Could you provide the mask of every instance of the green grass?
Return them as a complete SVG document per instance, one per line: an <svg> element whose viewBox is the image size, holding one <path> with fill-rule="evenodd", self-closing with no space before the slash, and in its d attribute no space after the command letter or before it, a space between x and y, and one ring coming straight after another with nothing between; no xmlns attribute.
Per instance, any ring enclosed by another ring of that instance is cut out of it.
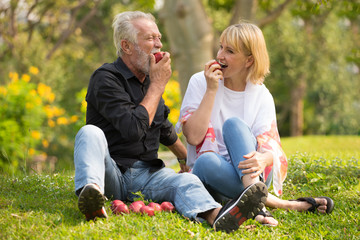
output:
<svg viewBox="0 0 360 240"><path fill-rule="evenodd" d="M0 175L0 239L360 239L360 229L360 137L339 136L335 137L312 137L282 138L282 144L289 158L289 172L284 189L283 199L292 199L304 196L331 196L335 202L335 209L331 215L325 215L301 213L293 211L273 210L272 213L279 222L279 226L274 228L263 226L252 220L247 221L236 233L229 234L214 232L207 223L199 224L181 217L178 213L171 213L163 212L153 217L144 216L133 214L118 216L111 214L109 201L105 204L110 218L99 220L95 222L86 222L84 217L77 208L77 198L73 191L73 172L48 175L35 175L12 177Z"/></svg>

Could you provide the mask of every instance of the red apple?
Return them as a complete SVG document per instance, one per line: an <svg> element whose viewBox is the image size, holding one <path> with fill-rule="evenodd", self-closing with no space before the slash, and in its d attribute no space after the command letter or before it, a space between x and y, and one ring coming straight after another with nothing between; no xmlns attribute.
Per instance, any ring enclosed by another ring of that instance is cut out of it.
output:
<svg viewBox="0 0 360 240"><path fill-rule="evenodd" d="M126 204L120 200L113 200L111 204L111 209L113 210L114 209L119 205Z"/></svg>
<svg viewBox="0 0 360 240"><path fill-rule="evenodd" d="M220 65L220 68L218 67L214 69L214 71L218 69L221 70L221 66L220 63L216 61L212 63L209 67L210 67L215 64L216 64Z"/></svg>
<svg viewBox="0 0 360 240"><path fill-rule="evenodd" d="M144 203L143 201L136 201L134 202L129 205L129 209L134 212L137 213L141 212L140 211L140 208L146 205Z"/></svg>
<svg viewBox="0 0 360 240"><path fill-rule="evenodd" d="M121 204L119 205L115 208L113 212L117 215L122 214L129 214L130 212L128 206L125 204Z"/></svg>
<svg viewBox="0 0 360 240"><path fill-rule="evenodd" d="M140 208L140 212L143 214L146 214L150 216L154 216L154 208L153 208L149 206L143 206Z"/></svg>
<svg viewBox="0 0 360 240"><path fill-rule="evenodd" d="M170 211L170 212L174 210L175 208L171 202L162 202L161 205L162 210L165 211Z"/></svg>
<svg viewBox="0 0 360 240"><path fill-rule="evenodd" d="M157 203L153 202L150 202L148 205L148 206L153 208L155 212L159 212L162 211L161 205Z"/></svg>
<svg viewBox="0 0 360 240"><path fill-rule="evenodd" d="M154 54L156 63L158 63L163 57L165 53L163 52L157 52L155 53Z"/></svg>

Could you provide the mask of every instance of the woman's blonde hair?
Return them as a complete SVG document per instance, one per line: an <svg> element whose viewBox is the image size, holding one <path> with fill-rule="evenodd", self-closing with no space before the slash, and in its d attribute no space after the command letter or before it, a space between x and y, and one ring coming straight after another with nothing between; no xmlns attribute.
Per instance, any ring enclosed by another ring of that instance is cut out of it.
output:
<svg viewBox="0 0 360 240"><path fill-rule="evenodd" d="M128 11L116 15L114 18L112 26L113 28L113 38L114 44L116 48L116 52L119 57L121 57L123 53L123 51L121 47L121 40L125 39L126 40L130 41L132 43L137 44L137 36L138 32L136 28L134 26L132 22L133 20L142 18L145 19L155 22L155 19L153 15L149 13L145 13L140 11Z"/></svg>
<svg viewBox="0 0 360 240"><path fill-rule="evenodd" d="M241 23L232 25L226 28L223 32L220 37L220 42L225 42L230 45L234 47L236 51L244 53L247 56L252 56L254 60L247 77L247 81L250 81L255 84L261 84L266 76L270 73L270 62L268 54L264 37L260 28L253 24L246 22L241 22Z"/></svg>

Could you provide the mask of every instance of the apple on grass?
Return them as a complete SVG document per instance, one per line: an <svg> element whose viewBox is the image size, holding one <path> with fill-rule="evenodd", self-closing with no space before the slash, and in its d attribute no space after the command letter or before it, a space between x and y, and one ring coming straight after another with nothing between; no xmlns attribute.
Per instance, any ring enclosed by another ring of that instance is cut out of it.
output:
<svg viewBox="0 0 360 240"><path fill-rule="evenodd" d="M172 212L174 209L175 211L175 208L171 202L162 202L161 205L160 205L163 211L167 211Z"/></svg>
<svg viewBox="0 0 360 240"><path fill-rule="evenodd" d="M138 201L136 201L130 204L129 207L130 210L136 213L139 213L141 208L141 207L145 206L144 202L140 200Z"/></svg>
<svg viewBox="0 0 360 240"><path fill-rule="evenodd" d="M123 214L129 214L130 212L128 206L125 204L121 204L117 206L113 211L116 215Z"/></svg>
<svg viewBox="0 0 360 240"><path fill-rule="evenodd" d="M148 205L148 206L153 208L155 212L159 212L162 211L161 205L157 203L153 202L150 202Z"/></svg>
<svg viewBox="0 0 360 240"><path fill-rule="evenodd" d="M154 54L156 63L158 63L163 57L165 53L166 52L157 52L155 53Z"/></svg>
<svg viewBox="0 0 360 240"><path fill-rule="evenodd" d="M143 214L147 214L149 216L154 216L155 213L154 208L153 208L149 206L143 206L140 208L140 212Z"/></svg>
<svg viewBox="0 0 360 240"><path fill-rule="evenodd" d="M113 210L113 212L118 205L126 204L120 200L116 200L118 199L114 200L111 202L111 210Z"/></svg>

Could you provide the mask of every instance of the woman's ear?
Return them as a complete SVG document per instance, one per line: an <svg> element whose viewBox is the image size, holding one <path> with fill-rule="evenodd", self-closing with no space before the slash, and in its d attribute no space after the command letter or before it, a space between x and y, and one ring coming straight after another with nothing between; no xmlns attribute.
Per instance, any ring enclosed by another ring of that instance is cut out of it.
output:
<svg viewBox="0 0 360 240"><path fill-rule="evenodd" d="M250 55L249 57L248 55L246 62L246 66L247 68L251 67L254 62L254 59L252 55Z"/></svg>
<svg viewBox="0 0 360 240"><path fill-rule="evenodd" d="M121 45L122 51L126 54L130 54L132 53L131 48L131 44L126 40L121 40Z"/></svg>

